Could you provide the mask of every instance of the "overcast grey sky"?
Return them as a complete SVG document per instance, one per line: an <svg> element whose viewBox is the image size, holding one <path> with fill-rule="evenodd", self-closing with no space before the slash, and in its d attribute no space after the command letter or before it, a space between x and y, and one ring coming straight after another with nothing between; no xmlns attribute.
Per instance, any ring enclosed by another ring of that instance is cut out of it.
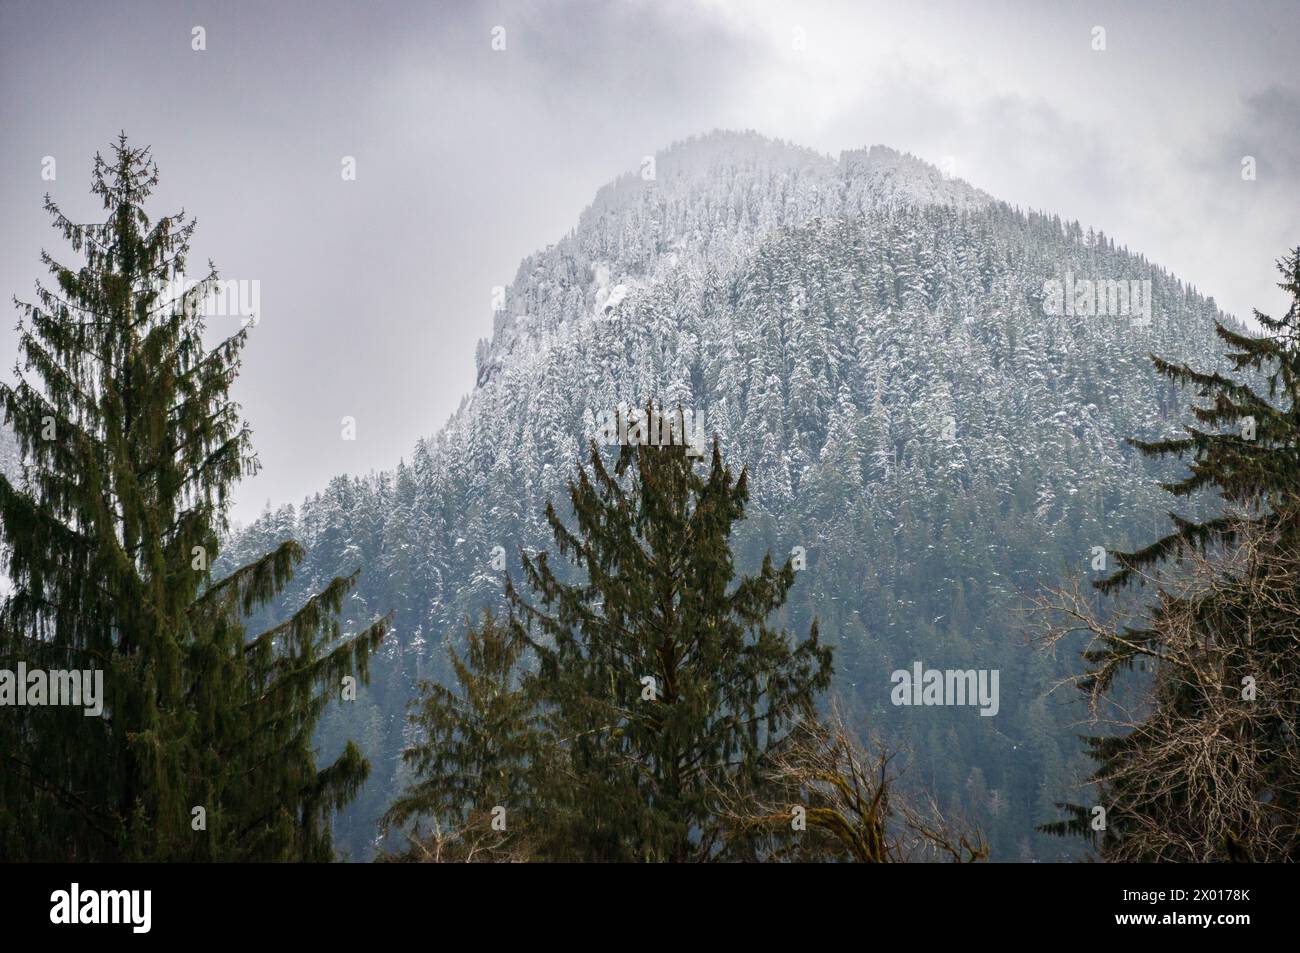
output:
<svg viewBox="0 0 1300 953"><path fill-rule="evenodd" d="M521 257L562 237L601 185L677 139L716 128L750 128L827 152L883 143L953 167L957 174L1001 199L1093 224L1214 296L1227 311L1282 310L1271 262L1300 237L1300 3L1060 3L558 2L114 2L0 1L0 292L29 298L41 246L70 259L40 206L47 189L75 219L100 212L88 191L91 157L121 129L153 149L162 174L155 213L183 206L200 220L191 262L213 258L225 277L261 281L261 313L236 391L254 428L264 473L240 487L236 516L250 520L266 502L297 502L338 473L387 468L438 429L473 383L475 340L491 333L491 288L511 281ZM12 322L2 322L0 357L6 373L15 353ZM343 416L357 418L357 440L340 439ZM1257 180L1242 181L1241 160L1256 157ZM58 162L53 183L40 177L46 155ZM343 181L341 162L356 157L356 181ZM206 30L206 51L191 49L195 25ZM505 27L505 51L491 49L496 26ZM1093 50L1096 26L1105 27L1105 51Z"/></svg>

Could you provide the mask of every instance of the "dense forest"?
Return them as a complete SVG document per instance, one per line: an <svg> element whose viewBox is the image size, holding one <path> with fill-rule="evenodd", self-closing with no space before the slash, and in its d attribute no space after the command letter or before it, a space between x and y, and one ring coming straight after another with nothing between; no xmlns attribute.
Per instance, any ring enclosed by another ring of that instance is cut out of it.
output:
<svg viewBox="0 0 1300 953"><path fill-rule="evenodd" d="M984 828L996 860L1074 857L1078 846L1034 832L1057 816L1054 803L1074 798L1089 772L1076 724L1087 714L1069 690L1051 690L1078 665L1075 657L1035 650L1026 613L1041 587L1069 577L1100 578L1093 549L1129 547L1162 531L1167 507L1156 481L1176 473L1178 464L1147 461L1124 438L1170 434L1186 419L1185 394L1151 368L1150 352L1214 369L1228 366L1213 323L1225 319L1211 300L1105 236L1042 214L1012 209L910 157L878 147L833 160L752 135L717 134L677 146L658 157L655 180L629 175L603 189L571 235L523 263L504 297L494 339L479 346L479 384L450 421L391 472L338 479L299 506L272 510L232 539L223 558L232 565L288 536L309 553L289 600L341 572L363 570L350 606L357 620L392 611L393 634L376 659L373 683L354 707L325 714L322 739L357 737L374 762L374 775L336 829L352 858L370 856L377 818L408 778L398 754L414 738L404 713L420 678L447 678L445 646L462 642L467 621L483 606L502 606L502 578L518 572L520 553L547 548L546 503L556 501L606 410L651 401L695 411L730 463L749 468L753 498L735 538L740 564L753 568L769 550L782 558L800 546L807 557L782 615L798 631L817 617L837 659L833 691L857 723L880 731L911 754L907 777ZM889 704L890 673L918 661L939 668L1000 669L1002 706L994 719L967 709L907 709ZM1076 317L1044 313L1044 283L1070 275L1151 280L1153 318L1146 328L1124 316Z"/></svg>

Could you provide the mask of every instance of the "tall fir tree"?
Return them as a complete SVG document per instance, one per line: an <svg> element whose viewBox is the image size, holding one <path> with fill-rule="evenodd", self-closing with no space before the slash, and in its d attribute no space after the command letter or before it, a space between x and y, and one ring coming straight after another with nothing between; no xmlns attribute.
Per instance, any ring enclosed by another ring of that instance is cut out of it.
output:
<svg viewBox="0 0 1300 953"><path fill-rule="evenodd" d="M1050 833L1088 836L1106 859L1132 862L1293 861L1300 857L1300 710L1295 687L1300 680L1294 645L1300 637L1300 246L1277 263L1292 305L1280 320L1255 312L1264 333L1253 338L1216 326L1236 372L1250 372L1268 385L1263 393L1249 382L1152 357L1158 371L1177 383L1194 386L1205 403L1191 408L1199 426L1189 424L1185 438L1134 442L1147 456L1190 458L1188 476L1161 486L1179 498L1204 490L1216 490L1225 505L1221 514L1199 522L1173 514L1174 531L1137 552L1116 554L1120 569L1095 585L1106 593L1153 578L1161 583L1155 599L1136 626L1097 623L1086 611L1077 613L1098 641L1083 654L1089 667L1079 684L1095 704L1114 690L1116 676L1140 664L1155 667L1145 714L1116 733L1088 738L1099 804L1062 804L1068 819L1042 827Z"/></svg>
<svg viewBox="0 0 1300 953"><path fill-rule="evenodd" d="M17 384L0 386L0 404L23 452L25 477L16 485L0 475L0 538L12 587L0 617L0 666L103 671L103 717L86 717L80 707L8 708L0 752L0 855L10 859L87 860L331 860L329 816L354 796L369 767L354 744L323 770L316 767L312 736L318 717L349 674L368 680L367 660L386 630L381 619L344 638L338 616L356 576L335 579L287 620L250 640L240 621L283 589L303 551L291 540L218 581L209 572L223 534L231 485L257 467L248 429L229 393L248 331L245 326L212 347L205 346L202 302L218 287L215 270L183 293L186 252L196 223L182 213L151 222L143 205L159 179L148 149L131 147L123 133L106 159L96 155L92 188L107 213L103 224L75 224L46 196L55 227L85 262L74 270L41 253L56 286L38 286L35 303L20 303Z"/></svg>
<svg viewBox="0 0 1300 953"><path fill-rule="evenodd" d="M767 554L754 575L737 575L731 545L748 496L748 474L732 475L715 440L710 460L700 461L690 445L656 440L654 421L671 419L648 408L630 428L611 471L596 444L567 487L574 523L570 529L551 503L545 512L559 553L570 567L553 567L547 553L523 554L523 575L532 599L506 583L517 630L538 653L538 671L529 678L564 756L545 781L544 850L551 859L665 861L704 860L726 851L726 825L719 814L719 793L759 786L763 755L830 683L831 650L819 642L816 621L802 642L771 624L796 580L791 560L778 568Z"/></svg>

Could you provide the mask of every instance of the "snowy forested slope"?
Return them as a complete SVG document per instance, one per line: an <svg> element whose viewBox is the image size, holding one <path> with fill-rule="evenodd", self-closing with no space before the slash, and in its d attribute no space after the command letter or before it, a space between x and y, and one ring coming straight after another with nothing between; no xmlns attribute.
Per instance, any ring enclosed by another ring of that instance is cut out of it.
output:
<svg viewBox="0 0 1300 953"><path fill-rule="evenodd" d="M499 598L501 574L490 566L493 547L504 546L513 572L519 547L545 548L544 503L556 498L598 415L621 400L641 407L648 398L700 412L731 462L751 468L753 497L739 547L744 565L803 546L809 557L787 609L800 629L816 614L836 652L836 689L860 723L912 748L909 776L986 828L996 857L1050 859L1067 847L1032 833L1086 768L1077 747L1074 699L1046 691L1076 660L1044 656L1026 644L1022 608L1038 583L1088 571L1091 546L1117 547L1153 536L1165 507L1149 466L1121 441L1172 429L1186 400L1155 378L1146 355L1153 352L1216 364L1213 302L1109 238L1047 216L1016 211L908 156L879 147L830 158L747 134L716 134L676 146L657 157L653 181L632 173L603 188L568 237L523 262L477 358L479 383L452 418L388 473L339 477L299 506L269 512L233 540L223 559L241 562L293 534L310 553L292 591L300 599L336 573L363 567L352 616L393 611L396 627L363 700L328 714L325 751L353 736L373 760L373 778L339 826L337 842L357 858L366 857L375 820L403 780L398 760L415 679L442 673L445 641L459 639L467 613ZM932 667L1001 670L999 715L983 718L973 709L898 709L889 703L890 672L919 660ZM1079 277L1151 279L1155 302L1149 327L1122 317L1049 317L1042 306L1043 283L1068 273Z"/></svg>

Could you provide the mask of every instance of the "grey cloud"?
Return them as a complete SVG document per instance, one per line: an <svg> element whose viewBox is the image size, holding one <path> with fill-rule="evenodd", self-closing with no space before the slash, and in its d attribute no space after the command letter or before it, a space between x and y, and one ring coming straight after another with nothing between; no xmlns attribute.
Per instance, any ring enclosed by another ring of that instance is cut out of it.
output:
<svg viewBox="0 0 1300 953"><path fill-rule="evenodd" d="M1255 153L1261 172L1266 172L1294 190L1300 185L1300 89L1275 85L1245 98L1245 115L1240 127L1242 141L1248 143Z"/></svg>
<svg viewBox="0 0 1300 953"><path fill-rule="evenodd" d="M1085 52L1089 18L1066 9L955 3L865 11L856 5L652 2L347 2L31 2L0 3L0 293L29 295L41 246L64 254L39 205L46 189L78 216L96 211L87 191L89 160L120 129L153 146L162 171L157 211L183 206L200 218L194 261L212 257L228 279L261 279L263 309L237 388L266 468L239 491L239 516L248 519L262 500L297 501L336 474L388 467L443 422L474 383L474 342L492 331L491 288L511 281L522 258L567 233L600 186L676 140L717 128L750 128L831 154L880 142L936 162L954 155L958 174L1001 199L1095 224L1243 312L1272 286L1271 260L1294 235L1299 149L1296 88L1289 74L1300 29L1283 8L1255 4L1245 17L1198 4L1105 11L1115 49L1099 62ZM1146 103L1151 92L1181 104L1167 149L1142 139L1145 124L1164 117ZM1232 116L1184 91L1189 63L1238 109ZM1243 142L1259 154L1261 178L1253 192L1234 187ZM802 60L780 47L797 13L811 40ZM43 155L58 158L58 181L42 182L38 172ZM1100 101L1117 120L1099 125L1083 108ZM339 440L342 416L358 418L358 440ZM190 28L207 28L208 51L190 51ZM357 157L357 182L340 181L340 159ZM507 52L493 53L490 30L507 27ZM13 335L0 335L0 368L13 359Z"/></svg>

